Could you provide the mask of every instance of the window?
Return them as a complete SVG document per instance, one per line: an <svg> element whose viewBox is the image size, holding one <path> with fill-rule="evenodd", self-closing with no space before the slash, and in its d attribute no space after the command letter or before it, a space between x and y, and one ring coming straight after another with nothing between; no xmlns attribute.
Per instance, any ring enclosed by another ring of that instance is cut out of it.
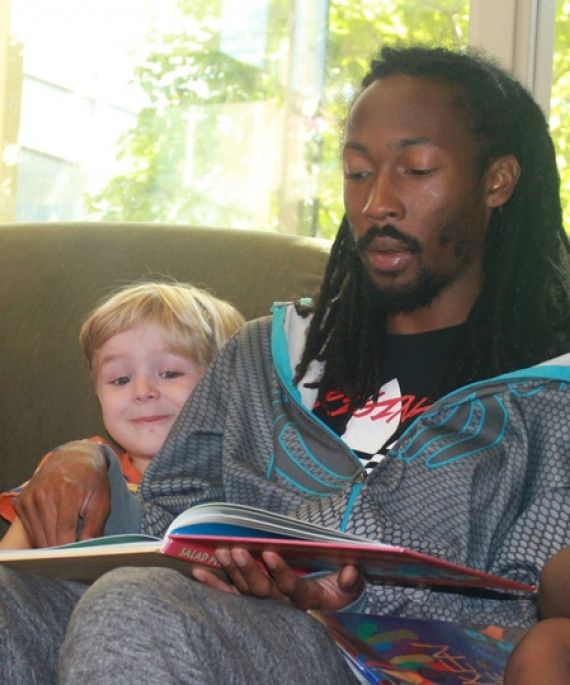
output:
<svg viewBox="0 0 570 685"><path fill-rule="evenodd" d="M329 237L335 233L343 211L338 148L342 117L371 57L384 44L404 38L437 41L460 47L487 37L498 8L495 0L346 0L114 0L0 0L0 38L0 91L5 93L6 106L0 122L0 194L0 221L133 220L255 228ZM562 137L570 134L561 117L563 97L568 98L568 81L555 80L552 107L553 132L560 131L562 168L570 152ZM568 2L559 2L556 48L559 61L568 60ZM517 22L513 1L500 5L506 21ZM503 30L488 49L495 51L505 43ZM565 190L570 197L569 170Z"/></svg>
<svg viewBox="0 0 570 685"><path fill-rule="evenodd" d="M557 152L557 161L561 176L561 194L563 202L564 222L566 229L570 234L570 2L566 0L557 0L552 75L551 81L552 85L550 97L550 124L551 132Z"/></svg>

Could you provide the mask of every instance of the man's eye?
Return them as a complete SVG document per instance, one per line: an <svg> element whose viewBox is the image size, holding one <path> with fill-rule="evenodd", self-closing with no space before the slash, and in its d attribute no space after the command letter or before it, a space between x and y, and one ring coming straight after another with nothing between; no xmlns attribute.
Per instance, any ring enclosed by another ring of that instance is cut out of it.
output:
<svg viewBox="0 0 570 685"><path fill-rule="evenodd" d="M130 377L126 376L124 376L112 380L110 384L117 386L121 386L125 385L130 382Z"/></svg>
<svg viewBox="0 0 570 685"><path fill-rule="evenodd" d="M161 377L166 379L170 379L177 378L183 375L183 373L182 372L174 371L165 371L160 374Z"/></svg>
<svg viewBox="0 0 570 685"><path fill-rule="evenodd" d="M352 181L364 180L370 176L370 172L366 171L356 171L352 172L345 172L344 176L346 180L354 180Z"/></svg>
<svg viewBox="0 0 570 685"><path fill-rule="evenodd" d="M419 169L416 168L412 169L407 169L405 173L409 175L418 176L428 176L432 174L435 170L436 169Z"/></svg>

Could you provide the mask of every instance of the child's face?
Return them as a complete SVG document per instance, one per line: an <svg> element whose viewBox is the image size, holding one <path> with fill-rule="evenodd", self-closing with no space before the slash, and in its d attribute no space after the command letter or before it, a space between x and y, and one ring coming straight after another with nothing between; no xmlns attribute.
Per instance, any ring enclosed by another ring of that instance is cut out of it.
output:
<svg viewBox="0 0 570 685"><path fill-rule="evenodd" d="M159 450L186 400L204 374L205 369L197 363L167 350L160 327L155 322L147 322L112 337L95 352L95 389L101 407L104 425L111 437L128 452L135 465L142 471Z"/></svg>

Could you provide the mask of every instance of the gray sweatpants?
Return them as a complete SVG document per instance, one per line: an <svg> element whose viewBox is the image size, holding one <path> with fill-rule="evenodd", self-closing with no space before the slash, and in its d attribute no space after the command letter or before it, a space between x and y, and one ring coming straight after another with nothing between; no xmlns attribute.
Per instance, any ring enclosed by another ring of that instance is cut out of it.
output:
<svg viewBox="0 0 570 685"><path fill-rule="evenodd" d="M57 667L59 650L62 643L70 616L81 594L87 589L86 585L78 583L55 581L32 575L13 573L0 565L0 683L7 685L44 685L57 682Z"/></svg>
<svg viewBox="0 0 570 685"><path fill-rule="evenodd" d="M0 612L2 643L0 682L7 684L66 683L173 683L209 684L293 683L300 685L318 682L354 683L355 679L323 627L308 615L281 602L254 599L211 590L168 569L148 568L122 568L105 575L88 589L79 584L53 581L10 573L0 569ZM59 680L56 674L59 650Z"/></svg>

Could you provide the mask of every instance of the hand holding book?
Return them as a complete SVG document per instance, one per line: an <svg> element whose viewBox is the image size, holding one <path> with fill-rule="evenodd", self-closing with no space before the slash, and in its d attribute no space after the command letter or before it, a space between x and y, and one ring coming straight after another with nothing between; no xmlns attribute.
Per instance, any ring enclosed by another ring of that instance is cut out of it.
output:
<svg viewBox="0 0 570 685"><path fill-rule="evenodd" d="M213 574L205 568L195 567L192 571L192 576L197 580L211 587L224 591L237 592L263 599L277 599L286 601L303 610L319 608L324 611L333 611L343 608L357 599L364 587L364 580L355 565L348 565L335 572L313 579L307 578L297 570L291 568L278 553L270 551L263 551L257 560L247 550L237 547L230 549L222 547L216 550L216 557L220 562L228 579L223 579L217 574Z"/></svg>
<svg viewBox="0 0 570 685"><path fill-rule="evenodd" d="M396 546L383 544L364 538L311 524L286 516L238 504L213 502L199 505L182 512L171 524L163 539L139 535L113 536L85 541L62 547L0 552L0 563L22 570L49 576L89 582L113 567L132 565L169 565L189 575L196 564L218 571L222 568L213 551L221 549L246 549L255 561L263 564L263 553L275 552L298 574L319 572L334 573L347 566L356 566L369 583L393 582L403 585L428 584L459 588L463 587L480 588L506 592L533 592L535 587Z"/></svg>

